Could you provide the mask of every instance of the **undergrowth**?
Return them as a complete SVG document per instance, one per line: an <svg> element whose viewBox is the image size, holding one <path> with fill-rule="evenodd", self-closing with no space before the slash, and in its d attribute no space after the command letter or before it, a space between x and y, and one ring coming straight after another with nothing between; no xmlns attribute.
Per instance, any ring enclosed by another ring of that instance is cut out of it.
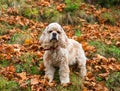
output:
<svg viewBox="0 0 120 91"><path fill-rule="evenodd" d="M0 77L0 91L20 91L20 89L18 83L14 81L8 81L8 80L1 76Z"/></svg>
<svg viewBox="0 0 120 91"><path fill-rule="evenodd" d="M108 45L102 42L98 41L93 41L89 42L90 45L95 46L97 50L96 53L99 54L100 54L106 57L113 57L119 60L120 62L120 48L119 48L114 45Z"/></svg>

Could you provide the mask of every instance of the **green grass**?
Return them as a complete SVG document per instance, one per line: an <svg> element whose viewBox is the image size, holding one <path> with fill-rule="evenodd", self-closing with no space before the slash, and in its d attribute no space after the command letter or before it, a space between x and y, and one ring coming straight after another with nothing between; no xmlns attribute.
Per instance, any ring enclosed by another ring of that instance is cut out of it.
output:
<svg viewBox="0 0 120 91"><path fill-rule="evenodd" d="M81 35L81 31L80 30L76 30L75 32L75 36L79 36L78 37Z"/></svg>
<svg viewBox="0 0 120 91"><path fill-rule="evenodd" d="M107 20L106 21L106 23L109 23L113 25L115 24L115 20L112 14L113 13L110 13L106 12L102 14L103 19Z"/></svg>
<svg viewBox="0 0 120 91"><path fill-rule="evenodd" d="M32 1L26 3L26 0L0 0L0 16L2 15L1 13L1 9L5 9L5 13L9 7L14 7L18 9L18 15L25 17L29 19L41 22L49 23L52 22L56 22L56 21L62 24L63 25L72 24L77 25L77 24L82 26L82 24L80 20L78 19L83 19L88 23L95 23L97 22L95 19L94 15L87 14L86 10L79 10L80 3L84 1L82 0L65 0L66 6L64 10L63 8L63 12L60 12L56 10L56 6L52 5L49 7L38 6L34 6L34 0L30 0ZM35 55L32 53L27 52L25 53L21 52L23 53L15 63L14 57L12 60L3 60L5 59L0 60L0 67L6 67L12 64L15 66L17 74L18 73L20 73L24 71L28 73L26 74L30 74L43 75L44 72L40 71L39 68L39 62L40 64L41 60L37 59ZM29 31L30 27L29 25L25 26L24 26L17 24L10 25L5 21L1 21L0 24L0 35L4 35L10 32L8 31L14 28L17 28L21 30L21 32L17 32L11 35L10 41L9 39L7 42L7 43L12 44L24 44L25 40L31 38L30 33L33 31ZM98 41L92 41L88 44L95 46L97 51L94 53L89 54L93 56L97 53L102 55L106 57L114 57L120 61L120 48L119 48L112 44L113 45L106 45L105 43ZM73 84L68 87L64 87L60 85L59 75L58 73L56 74L55 72L55 79L53 80L57 81L57 85L58 86L54 87L55 91L82 91L82 84L83 80L77 75L73 72L71 72L70 75L70 79L72 83ZM119 88L120 84L120 72L116 72L110 74L106 82L107 86L108 86L109 90L120 91ZM10 81L1 76L0 77L0 91L20 91L21 89L17 83L13 81ZM120 17L119 19L120 14L119 10L117 10L109 13L107 12L103 13L102 16L103 19L107 19L106 20L107 25L108 23L114 25L116 21L113 15L117 15L117 21L120 21ZM31 91L30 84L30 80L27 80L28 86L24 91ZM79 37L80 35L81 37L81 31L77 29L75 31L75 35ZM100 77L96 77L97 82L101 81L105 81L106 80ZM41 14L40 12L40 8L41 9L43 10ZM33 60L38 61L34 63ZM19 63L16 63L18 62L19 60ZM32 9L31 7L32 4ZM94 73L97 74L99 73Z"/></svg>
<svg viewBox="0 0 120 91"><path fill-rule="evenodd" d="M6 30L2 28L0 30L0 35L3 35L7 33L9 31L7 30Z"/></svg>
<svg viewBox="0 0 120 91"><path fill-rule="evenodd" d="M81 36L81 31L80 30L76 30L75 32L75 36L79 36L77 37Z"/></svg>
<svg viewBox="0 0 120 91"><path fill-rule="evenodd" d="M0 77L0 91L20 91L20 89L18 83L13 81L9 81L4 78L1 76Z"/></svg>
<svg viewBox="0 0 120 91"><path fill-rule="evenodd" d="M3 59L1 60L0 61L0 66L5 67L9 66L10 65L10 61L9 60L5 60Z"/></svg>
<svg viewBox="0 0 120 91"><path fill-rule="evenodd" d="M111 12L113 16L114 18L115 16L115 21L118 22L120 22L120 17L119 19L120 15L120 10L118 9L112 8L112 12Z"/></svg>
<svg viewBox="0 0 120 91"><path fill-rule="evenodd" d="M83 78L82 80L79 76L72 72L70 72L70 80L72 83L73 84L68 87L63 87L61 84L60 86L59 76L58 74L56 79L55 77L55 82L57 79L57 83L58 81L59 83L56 87L56 90L59 91L82 91L82 86Z"/></svg>
<svg viewBox="0 0 120 91"><path fill-rule="evenodd" d="M22 15L23 13L23 16L30 18L34 17L38 17L39 15L39 9L37 8L25 7L23 10Z"/></svg>
<svg viewBox="0 0 120 91"><path fill-rule="evenodd" d="M24 44L25 40L27 39L31 39L31 36L29 34L21 33L17 33L13 34L11 38L8 42L10 44Z"/></svg>
<svg viewBox="0 0 120 91"><path fill-rule="evenodd" d="M113 73L108 76L108 81L107 79L106 83L110 91L120 91L120 72L115 72Z"/></svg>
<svg viewBox="0 0 120 91"><path fill-rule="evenodd" d="M96 50L97 53L102 55L106 57L113 57L119 60L117 61L120 61L120 48L117 47L113 45L106 45L105 43L97 41L93 41L89 42L89 44L96 47L97 51Z"/></svg>
<svg viewBox="0 0 120 91"><path fill-rule="evenodd" d="M79 5L84 1L80 0L73 0L75 1L69 0L65 0L66 6L65 11L68 12L73 12L79 9Z"/></svg>
<svg viewBox="0 0 120 91"><path fill-rule="evenodd" d="M23 71L25 71L30 74L39 74L39 68L38 70L39 66L40 65L34 64L32 61L34 57L35 59L35 55L30 53L23 53L25 54L21 55L20 59L22 63L23 64L17 64L16 67L16 71L19 73Z"/></svg>
<svg viewBox="0 0 120 91"><path fill-rule="evenodd" d="M0 22L0 35L3 35L8 33L10 29L13 29L13 26L8 24L7 22Z"/></svg>

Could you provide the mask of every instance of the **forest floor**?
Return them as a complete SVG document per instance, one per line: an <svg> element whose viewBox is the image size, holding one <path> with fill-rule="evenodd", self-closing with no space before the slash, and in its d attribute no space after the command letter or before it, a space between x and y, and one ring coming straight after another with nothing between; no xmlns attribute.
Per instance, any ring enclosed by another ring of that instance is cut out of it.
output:
<svg viewBox="0 0 120 91"><path fill-rule="evenodd" d="M53 2L52 0L48 1L40 0L1 0L0 3L0 91L120 91L120 8L119 6L108 8L103 8L97 5L90 5L79 1L74 2L67 0L60 2L60 0ZM81 79L78 74L78 71L75 71L76 67L71 67L70 78L72 84L68 86L64 87L60 85L59 76L57 72L53 83L48 83L48 79L44 79L44 74L42 62L42 57L44 52L41 48L39 42L39 38L42 32L45 28L50 22L59 22L62 26L66 33L68 37L76 40L81 43L85 51L85 53L88 59L87 62L87 75L85 79Z"/></svg>

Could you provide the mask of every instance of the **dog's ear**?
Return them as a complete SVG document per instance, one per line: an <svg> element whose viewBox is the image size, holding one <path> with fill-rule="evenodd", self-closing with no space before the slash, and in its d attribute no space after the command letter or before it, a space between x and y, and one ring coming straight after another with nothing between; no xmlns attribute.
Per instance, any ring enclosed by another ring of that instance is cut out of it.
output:
<svg viewBox="0 0 120 91"><path fill-rule="evenodd" d="M45 32L44 30L39 39L39 43L42 44L44 40Z"/></svg>
<svg viewBox="0 0 120 91"><path fill-rule="evenodd" d="M47 26L41 35L39 39L39 42L43 48L44 48L47 43L48 45L49 40L48 36L49 37L47 34L48 26Z"/></svg>
<svg viewBox="0 0 120 91"><path fill-rule="evenodd" d="M60 38L60 45L62 48L66 48L68 44L68 38L62 27L61 26L61 30L62 32Z"/></svg>

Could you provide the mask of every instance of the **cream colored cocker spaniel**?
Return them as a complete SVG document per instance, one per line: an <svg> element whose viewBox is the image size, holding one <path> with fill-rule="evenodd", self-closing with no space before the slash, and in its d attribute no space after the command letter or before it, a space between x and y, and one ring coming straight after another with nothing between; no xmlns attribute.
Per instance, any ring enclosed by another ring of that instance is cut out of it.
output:
<svg viewBox="0 0 120 91"><path fill-rule="evenodd" d="M44 48L45 52L43 58L43 60L45 68L45 77L46 75L49 79L49 82L53 82L52 81L54 77L55 68L58 67L59 67L59 72L61 84L66 84L70 82L69 74L70 70L69 69L69 65L73 65L73 64L77 63L79 68L80 68L80 72L82 77L84 77L86 74L86 57L83 49L81 45L81 44L76 41L72 39L69 39L66 35L62 27L57 23L52 23L48 25L43 32L40 38L40 42L42 47Z"/></svg>

